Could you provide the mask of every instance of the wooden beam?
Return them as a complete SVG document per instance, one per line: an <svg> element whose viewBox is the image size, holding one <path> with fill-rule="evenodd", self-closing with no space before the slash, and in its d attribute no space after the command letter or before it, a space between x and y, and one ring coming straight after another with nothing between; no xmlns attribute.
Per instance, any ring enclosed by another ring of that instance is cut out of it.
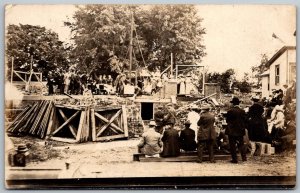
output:
<svg viewBox="0 0 300 193"><path fill-rule="evenodd" d="M119 116L122 111L123 110L119 110L110 120L108 123L107 123L98 131L97 136L97 137L101 135L110 124Z"/></svg>
<svg viewBox="0 0 300 193"><path fill-rule="evenodd" d="M18 73L19 72L15 71L14 72L23 82L27 83L27 81L22 78Z"/></svg>
<svg viewBox="0 0 300 193"><path fill-rule="evenodd" d="M91 112L91 121L92 135L92 141L95 141L96 139L96 127L95 123L96 125L95 116L95 111L92 107Z"/></svg>
<svg viewBox="0 0 300 193"><path fill-rule="evenodd" d="M120 134L118 135L108 136L98 137L97 136L96 141L102 141L116 139L121 138L125 138L125 135L124 134Z"/></svg>
<svg viewBox="0 0 300 193"><path fill-rule="evenodd" d="M76 138L76 134L75 130L76 130L72 124L70 124L72 123L68 124L68 126L71 132L74 137L75 138ZM58 109L58 110L60 114L66 123L67 119L68 120L64 113L63 113L62 109Z"/></svg>
<svg viewBox="0 0 300 193"><path fill-rule="evenodd" d="M59 128L55 130L52 134L53 135L57 133L59 131L70 122L81 112L79 111L78 111L72 115L69 119L60 126L59 127Z"/></svg>
<svg viewBox="0 0 300 193"><path fill-rule="evenodd" d="M106 123L109 123L109 120L104 117L98 113L96 111L95 114L96 118L97 117ZM123 133L124 131L115 124L113 123L111 123L110 126L114 129L118 130L119 132ZM117 131L114 132L119 133Z"/></svg>
<svg viewBox="0 0 300 193"><path fill-rule="evenodd" d="M76 141L78 141L79 143L81 136L81 132L84 124L85 118L86 111L85 113L85 111L81 111L80 121L79 124L77 134Z"/></svg>
<svg viewBox="0 0 300 193"><path fill-rule="evenodd" d="M52 109L49 119L51 120L49 121L46 133L46 136L49 136L51 133L53 124L55 117L55 112L54 114L55 110L55 108L53 105Z"/></svg>
<svg viewBox="0 0 300 193"><path fill-rule="evenodd" d="M52 140L68 143L76 143L78 142L74 139L67 138L57 137L53 137L49 138Z"/></svg>
<svg viewBox="0 0 300 193"><path fill-rule="evenodd" d="M152 157L139 157L139 161L142 162L195 162L199 159L198 158L197 156L179 156L177 157L158 157L160 158ZM231 155L216 155L214 156L216 161L219 160L229 160L231 159ZM208 155L204 155L202 159L204 161L209 161L209 157Z"/></svg>
<svg viewBox="0 0 300 193"><path fill-rule="evenodd" d="M127 113L125 105L123 105L122 108L122 120L124 120L120 122L123 122L124 126L123 125L124 129L124 133L125 137L128 137L129 136L128 132L127 117Z"/></svg>

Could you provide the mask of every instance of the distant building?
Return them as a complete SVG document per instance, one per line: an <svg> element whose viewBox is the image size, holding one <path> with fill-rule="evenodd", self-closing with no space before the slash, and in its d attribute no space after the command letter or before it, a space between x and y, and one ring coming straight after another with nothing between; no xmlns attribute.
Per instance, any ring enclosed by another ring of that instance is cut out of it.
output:
<svg viewBox="0 0 300 193"><path fill-rule="evenodd" d="M268 69L268 70L261 74L262 80L262 97L268 97L272 92L272 90L276 89L283 89L285 84L286 85L291 86L292 82L297 80L296 79L296 47L294 46L284 46L268 61L266 65Z"/></svg>

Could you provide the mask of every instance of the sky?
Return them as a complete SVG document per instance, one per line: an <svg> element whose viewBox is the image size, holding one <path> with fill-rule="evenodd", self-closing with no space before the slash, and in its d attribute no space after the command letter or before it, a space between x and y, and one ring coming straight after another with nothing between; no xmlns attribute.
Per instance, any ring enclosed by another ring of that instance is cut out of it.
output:
<svg viewBox="0 0 300 193"><path fill-rule="evenodd" d="M230 68L234 69L238 79L242 78L245 72L250 73L251 66L259 65L262 54L266 54L270 59L274 53L283 46L296 46L296 37L293 35L296 29L296 9L294 6L274 5L197 5L198 14L203 19L202 26L206 29L206 33L203 38L203 42L206 47L206 51L207 55L203 58L201 65L205 66L209 72L223 72ZM71 18L76 10L75 5L8 5L6 8L5 21L5 25L14 24L26 24L43 26L58 33L61 41L69 41L70 35L70 30L62 24L67 20L67 17ZM272 37L273 32L278 38Z"/></svg>

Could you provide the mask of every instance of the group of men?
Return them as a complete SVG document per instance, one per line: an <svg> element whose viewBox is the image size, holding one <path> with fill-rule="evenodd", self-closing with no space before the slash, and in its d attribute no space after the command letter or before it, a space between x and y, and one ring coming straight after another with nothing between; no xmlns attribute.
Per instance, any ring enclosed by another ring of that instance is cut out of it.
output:
<svg viewBox="0 0 300 193"><path fill-rule="evenodd" d="M161 119L158 119L156 114L156 122L151 120L149 130L144 133L138 146L141 152L148 156L174 157L179 156L181 150L186 151L193 151L197 149L198 155L198 161L200 164L203 160L203 156L204 148L207 147L209 155L209 160L211 163L215 163L214 152L214 146L216 142L217 134L215 126L215 116L210 111L211 107L208 105L203 105L201 108L200 118L197 123L198 129L197 133L192 129L190 127L191 123L188 121L185 122L185 128L180 132L174 128L175 121L175 117L173 117L170 105L168 113L162 113ZM232 158L231 163L238 163L237 154L237 146L242 154L242 161L246 161L246 150L244 146L243 136L245 135L246 114L244 110L239 107L240 102L238 98L233 98L231 102L233 106L228 111L226 116L227 126L226 133L229 138L230 150Z"/></svg>

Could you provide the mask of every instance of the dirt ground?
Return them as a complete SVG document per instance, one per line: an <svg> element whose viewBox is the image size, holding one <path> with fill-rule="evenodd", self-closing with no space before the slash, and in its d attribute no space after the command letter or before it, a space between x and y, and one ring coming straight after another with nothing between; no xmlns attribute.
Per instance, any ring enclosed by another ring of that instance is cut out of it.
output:
<svg viewBox="0 0 300 193"><path fill-rule="evenodd" d="M287 152L270 156L248 157L248 162L241 162L237 164L232 164L227 160L218 161L215 164L207 162L200 163L186 162L137 162L133 161L133 154L137 152L136 146L139 141L138 139L122 140L117 141L105 142L74 144L67 144L54 142L49 147L45 147L45 142L39 139L28 137L10 137L15 145L22 143L31 144L31 149L29 152L34 155L31 161L27 164L26 168L52 168L65 170L65 163L70 162L70 169L66 172L62 172L59 177L77 178L110 177L152 177L187 176L282 176L296 176L296 152Z"/></svg>

